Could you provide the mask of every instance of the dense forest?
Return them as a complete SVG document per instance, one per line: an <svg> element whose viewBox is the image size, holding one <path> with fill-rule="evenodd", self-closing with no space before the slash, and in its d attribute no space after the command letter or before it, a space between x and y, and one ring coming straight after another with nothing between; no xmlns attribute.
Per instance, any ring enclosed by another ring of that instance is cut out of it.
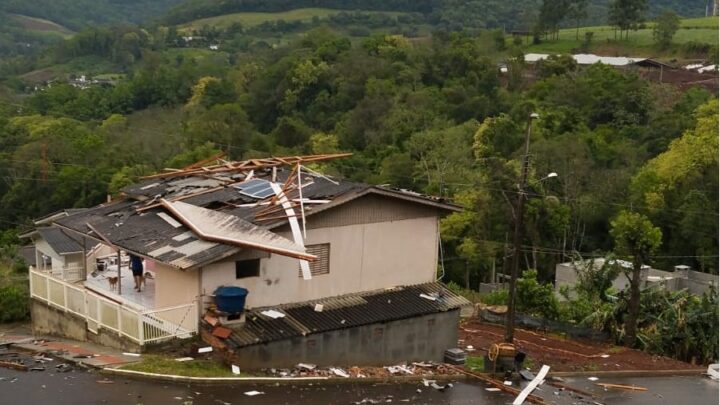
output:
<svg viewBox="0 0 720 405"><path fill-rule="evenodd" d="M538 10L542 1L538 0L523 1L515 0L506 1L496 0L420 0L416 1L396 0L365 0L230 0L186 0L172 9L164 20L172 25L201 18L239 12L275 12L307 7L320 7L344 10L366 10L397 11L422 14L429 24L453 29L472 28L491 28L522 29L530 16ZM695 17L705 15L705 3L688 0L650 0L648 6L649 16L653 17L665 10L671 10L686 17ZM605 22L611 0L581 0L583 11L582 17L586 25L597 25ZM553 3L568 3L564 0Z"/></svg>
<svg viewBox="0 0 720 405"><path fill-rule="evenodd" d="M92 29L54 46L53 57L64 60L91 56L127 66L127 76L115 85L84 88L58 83L23 98L0 102L0 222L5 229L18 229L31 219L62 208L92 206L141 175L167 167L180 166L224 149L235 159L256 156L353 151L355 156L329 164L323 170L358 181L387 184L452 198L467 210L442 222L449 278L472 285L487 278L492 266L504 266L519 168L520 149L529 112L540 114L532 136L531 196L526 214L525 267L538 269L541 279L550 279L555 263L576 254L601 255L613 249L608 220L624 209L644 212L663 232L662 248L651 260L662 269L680 263L717 273L717 104L710 93L699 89L684 90L644 80L634 71L599 65L582 68L563 58L550 60L533 70L517 58L511 60L508 74L501 74L492 57L500 45L488 34L438 33L428 42L414 43L400 36L376 35L355 43L322 27L283 47L190 56L168 52L177 38L167 32L124 29ZM543 179L550 172L558 173L557 178Z"/></svg>

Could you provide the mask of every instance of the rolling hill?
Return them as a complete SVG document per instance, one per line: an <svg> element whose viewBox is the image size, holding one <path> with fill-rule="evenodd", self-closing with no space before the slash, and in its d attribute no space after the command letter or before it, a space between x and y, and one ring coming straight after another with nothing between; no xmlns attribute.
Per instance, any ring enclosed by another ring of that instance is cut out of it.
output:
<svg viewBox="0 0 720 405"><path fill-rule="evenodd" d="M57 23L44 19L15 14L11 14L10 17L18 23L23 28L29 31L34 31L52 33L66 37L70 36L75 32Z"/></svg>
<svg viewBox="0 0 720 405"><path fill-rule="evenodd" d="M34 0L30 1L24 0L3 0L0 4L0 12L48 20L73 30L78 30L87 26L127 22L140 23L162 15L182 0Z"/></svg>
<svg viewBox="0 0 720 405"><path fill-rule="evenodd" d="M198 29L204 26L213 26L219 28L226 28L234 23L240 23L244 28L253 27L268 22L283 20L287 22L300 21L306 22L310 21L315 17L322 18L341 13L346 10L340 10L324 8L303 8L280 12L247 12L235 13L218 16L199 19L179 26L180 30L194 29ZM368 13L375 13L388 15L393 17L403 14L402 12L390 12L372 11Z"/></svg>

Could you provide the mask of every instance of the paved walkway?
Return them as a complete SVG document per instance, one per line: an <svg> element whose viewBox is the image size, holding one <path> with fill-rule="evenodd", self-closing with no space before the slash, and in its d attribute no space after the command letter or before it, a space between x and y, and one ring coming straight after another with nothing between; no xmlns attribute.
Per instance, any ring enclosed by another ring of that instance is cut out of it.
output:
<svg viewBox="0 0 720 405"><path fill-rule="evenodd" d="M9 346L39 354L57 357L69 362L80 363L93 367L103 368L108 367L115 367L124 364L140 361L141 357L124 355L122 351L102 346L89 342L81 342L62 338L42 336L34 336L28 324L18 324L14 325L0 325L0 346Z"/></svg>

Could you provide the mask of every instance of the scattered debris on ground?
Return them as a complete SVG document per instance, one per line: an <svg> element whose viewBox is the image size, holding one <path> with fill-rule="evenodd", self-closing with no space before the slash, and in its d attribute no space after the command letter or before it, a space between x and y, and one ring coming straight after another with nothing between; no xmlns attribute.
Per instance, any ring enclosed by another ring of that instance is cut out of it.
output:
<svg viewBox="0 0 720 405"><path fill-rule="evenodd" d="M434 362L412 362L382 367L362 367L354 366L346 369L338 367L319 367L314 364L300 363L291 369L264 369L260 371L268 376L283 377L314 377L355 378L384 378L404 376L416 376L420 377L424 376L431 377L437 375L457 375L461 373L443 364Z"/></svg>
<svg viewBox="0 0 720 405"><path fill-rule="evenodd" d="M569 340L554 334L515 328L515 346L535 362L550 365L555 372L562 371L591 371L646 370L674 370L697 369L692 364L666 357L654 355L620 346L614 346L608 343L586 340ZM492 344L504 339L504 326L473 319L462 324L459 330L459 341L463 343L460 347L472 346L477 352L473 355L480 356L485 354Z"/></svg>

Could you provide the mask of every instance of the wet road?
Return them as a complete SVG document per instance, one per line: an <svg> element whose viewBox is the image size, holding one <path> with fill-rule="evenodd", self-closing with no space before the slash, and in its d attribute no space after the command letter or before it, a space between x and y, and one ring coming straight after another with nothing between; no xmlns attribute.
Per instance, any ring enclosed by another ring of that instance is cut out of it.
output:
<svg viewBox="0 0 720 405"><path fill-rule="evenodd" d="M498 405L511 403L514 397L501 392L488 392L485 385L468 380L457 381L443 392L424 386L422 382L395 384L322 384L261 386L245 385L232 386L222 385L192 385L144 381L113 377L108 378L113 383L105 384L96 382L107 378L99 373L80 370L64 373L56 373L49 362L45 372L21 372L0 368L0 404L128 404L133 405L178 404L182 405L219 404L249 404L258 405L295 404L299 405L364 403L369 404L447 404L451 405L480 404ZM595 401L605 404L718 404L718 383L702 377L607 378L597 382L639 385L648 388L647 392L604 390L585 378L567 378L564 384L595 393L597 397L590 400L581 400L575 396L546 385L534 394L543 396L550 404L591 404ZM261 390L264 394L253 397L245 396L244 391Z"/></svg>

